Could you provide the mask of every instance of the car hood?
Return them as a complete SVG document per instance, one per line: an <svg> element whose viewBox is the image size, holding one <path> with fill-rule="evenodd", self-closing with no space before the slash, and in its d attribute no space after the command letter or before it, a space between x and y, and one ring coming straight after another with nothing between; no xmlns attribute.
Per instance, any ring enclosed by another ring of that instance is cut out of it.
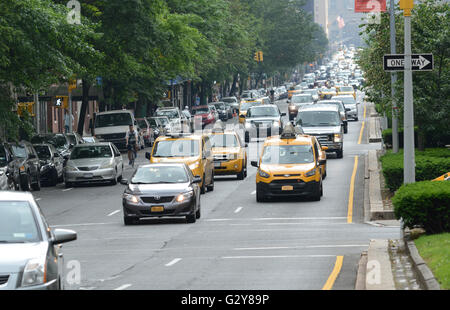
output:
<svg viewBox="0 0 450 310"><path fill-rule="evenodd" d="M232 154L241 152L239 147L214 147L213 149L212 147L212 152L214 155L227 154Z"/></svg>
<svg viewBox="0 0 450 310"><path fill-rule="evenodd" d="M182 192L188 191L189 183L181 183L169 184L142 184L140 185L130 184L128 190L130 192L137 195L156 195L161 196L170 195L174 195L178 194Z"/></svg>
<svg viewBox="0 0 450 310"><path fill-rule="evenodd" d="M298 174L301 172L306 172L310 170L314 169L315 165L314 163L309 163L305 164L262 164L260 168L262 170L271 174Z"/></svg>
<svg viewBox="0 0 450 310"><path fill-rule="evenodd" d="M0 244L0 253L2 253L0 256L0 274L9 273L17 273L21 271L29 260L35 258L45 257L48 249L48 242L40 242L38 243L29 243L7 244Z"/></svg>
<svg viewBox="0 0 450 310"><path fill-rule="evenodd" d="M170 158L164 157L160 158L156 157L152 157L151 159L151 163L185 163L188 165L190 165L194 163L199 162L199 157L178 157Z"/></svg>
<svg viewBox="0 0 450 310"><path fill-rule="evenodd" d="M95 128L95 134L97 135L110 134L125 133L128 131L129 127L129 126L125 125L127 126L119 126L101 127Z"/></svg>
<svg viewBox="0 0 450 310"><path fill-rule="evenodd" d="M302 126L303 130L304 130L305 134L327 134L340 133L341 131L341 127L339 126L333 126L313 127L306 127Z"/></svg>
<svg viewBox="0 0 450 310"><path fill-rule="evenodd" d="M105 164L105 165L110 163L112 159L112 157L110 158L93 158L81 159L69 160L68 165L69 163L77 167L90 166L101 166Z"/></svg>
<svg viewBox="0 0 450 310"><path fill-rule="evenodd" d="M281 119L278 117L259 117L255 118L251 117L253 118L247 118L248 121L255 122L259 122L263 121L261 122L268 121L278 121Z"/></svg>

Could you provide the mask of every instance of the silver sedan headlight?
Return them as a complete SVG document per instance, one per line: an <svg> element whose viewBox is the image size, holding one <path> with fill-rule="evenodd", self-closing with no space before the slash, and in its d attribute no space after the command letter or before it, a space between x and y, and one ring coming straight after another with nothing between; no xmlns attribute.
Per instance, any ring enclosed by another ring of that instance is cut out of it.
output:
<svg viewBox="0 0 450 310"><path fill-rule="evenodd" d="M45 257L41 258L37 258L29 260L26 265L23 274L21 287L26 287L43 284L46 282L46 261Z"/></svg>

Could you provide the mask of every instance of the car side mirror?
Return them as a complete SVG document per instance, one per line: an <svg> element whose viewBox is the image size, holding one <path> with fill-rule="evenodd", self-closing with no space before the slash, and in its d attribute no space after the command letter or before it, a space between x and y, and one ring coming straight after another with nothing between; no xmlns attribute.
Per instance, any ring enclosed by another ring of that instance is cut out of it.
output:
<svg viewBox="0 0 450 310"><path fill-rule="evenodd" d="M150 152L146 152L145 154L145 158L149 160L151 159L151 155Z"/></svg>
<svg viewBox="0 0 450 310"><path fill-rule="evenodd" d="M351 111L351 109L349 108L344 109L348 112L349 111Z"/></svg>
<svg viewBox="0 0 450 310"><path fill-rule="evenodd" d="M192 182L192 183L197 184L201 183L202 182L202 178L199 176L195 176Z"/></svg>
<svg viewBox="0 0 450 310"><path fill-rule="evenodd" d="M258 167L258 162L256 161L251 161L251 166L258 168L259 166Z"/></svg>
<svg viewBox="0 0 450 310"><path fill-rule="evenodd" d="M129 183L130 182L126 179L121 179L120 184L124 185L128 185Z"/></svg>
<svg viewBox="0 0 450 310"><path fill-rule="evenodd" d="M327 146L322 146L322 151L325 151L329 149L329 147Z"/></svg>
<svg viewBox="0 0 450 310"><path fill-rule="evenodd" d="M286 116L286 113L281 113L281 116Z"/></svg>
<svg viewBox="0 0 450 310"><path fill-rule="evenodd" d="M319 160L318 164L319 162L319 165L323 165L326 164L326 160Z"/></svg>
<svg viewBox="0 0 450 310"><path fill-rule="evenodd" d="M71 230L61 229L56 229L52 232L54 233L54 237L51 241L51 242L53 245L57 245L68 242L73 241L77 239L77 233Z"/></svg>

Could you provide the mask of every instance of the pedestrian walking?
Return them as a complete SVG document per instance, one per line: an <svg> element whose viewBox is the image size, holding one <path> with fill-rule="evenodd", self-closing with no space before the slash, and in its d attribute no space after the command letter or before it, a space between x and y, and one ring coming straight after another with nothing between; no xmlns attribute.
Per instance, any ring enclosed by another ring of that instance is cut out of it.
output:
<svg viewBox="0 0 450 310"><path fill-rule="evenodd" d="M64 122L65 133L69 133L70 127L70 125L71 121L73 125L74 118L72 114L70 113L69 113L68 109L65 109Z"/></svg>

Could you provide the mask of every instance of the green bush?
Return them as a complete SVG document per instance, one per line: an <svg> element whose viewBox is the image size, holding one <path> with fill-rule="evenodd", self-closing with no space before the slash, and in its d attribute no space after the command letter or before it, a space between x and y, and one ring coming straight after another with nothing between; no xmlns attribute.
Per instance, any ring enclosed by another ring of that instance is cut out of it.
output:
<svg viewBox="0 0 450 310"><path fill-rule="evenodd" d="M406 226L410 228L417 225L422 227L426 230L427 234L432 234L444 232L450 232L450 181L424 181L411 184L402 185L396 193L392 200L395 214L398 219L402 218Z"/></svg>
<svg viewBox="0 0 450 310"><path fill-rule="evenodd" d="M416 163L416 181L425 181L434 179L450 171L450 150L442 148L443 149L430 149L423 151L425 152L416 151L415 161ZM382 172L384 176L386 185L391 192L395 192L403 183L403 151L398 152L400 153L394 154L390 151L380 158L382 166Z"/></svg>
<svg viewBox="0 0 450 310"><path fill-rule="evenodd" d="M392 148L392 143L393 145L392 138L392 129L390 128L387 129L382 131L382 137L385 144L389 145L390 148ZM398 133L399 131L399 148L403 148L404 144L404 133L403 128L399 128ZM415 128L415 145L418 145L418 139L417 132L417 128Z"/></svg>

